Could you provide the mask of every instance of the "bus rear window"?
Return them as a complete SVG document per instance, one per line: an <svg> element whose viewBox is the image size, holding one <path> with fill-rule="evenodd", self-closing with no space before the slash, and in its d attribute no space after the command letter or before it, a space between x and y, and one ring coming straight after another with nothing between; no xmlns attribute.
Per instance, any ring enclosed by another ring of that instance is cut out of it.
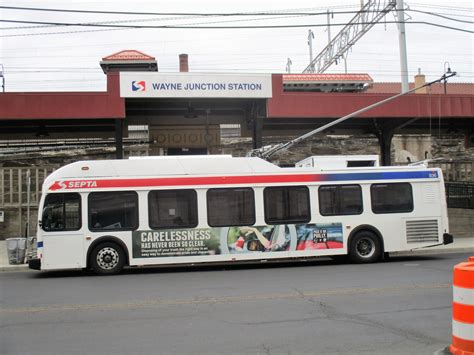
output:
<svg viewBox="0 0 474 355"><path fill-rule="evenodd" d="M372 211L375 213L401 213L412 212L414 207L413 201L412 188L410 183L389 183L387 184L371 184L371 195Z"/></svg>
<svg viewBox="0 0 474 355"><path fill-rule="evenodd" d="M310 221L311 217L310 212L309 191L306 186L287 186L283 187L268 187L264 189L264 203L265 219L266 223L271 224L302 223L306 223Z"/></svg>
<svg viewBox="0 0 474 355"><path fill-rule="evenodd" d="M89 194L88 201L89 227L90 231L113 230L134 230L138 228L138 196L136 192L130 191L116 191L112 192L94 192Z"/></svg>
<svg viewBox="0 0 474 355"><path fill-rule="evenodd" d="M195 190L164 190L160 191L151 191L148 195L149 217L149 224L151 229L168 228L172 228L176 227L181 228L191 228L196 227L198 223L197 206L197 195Z"/></svg>
<svg viewBox="0 0 474 355"><path fill-rule="evenodd" d="M57 194L50 194L46 196L41 219L42 227L43 231L66 231L79 230L81 227L81 198L79 194L75 193L61 193Z"/></svg>

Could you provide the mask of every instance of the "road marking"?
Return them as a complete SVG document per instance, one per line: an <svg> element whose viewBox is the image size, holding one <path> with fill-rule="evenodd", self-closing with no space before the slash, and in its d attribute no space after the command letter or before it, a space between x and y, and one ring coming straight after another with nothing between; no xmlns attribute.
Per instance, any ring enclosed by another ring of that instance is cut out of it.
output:
<svg viewBox="0 0 474 355"><path fill-rule="evenodd" d="M431 283L433 284L402 285L390 287L376 288L346 288L316 291L296 291L285 293L276 293L246 294L233 296L211 297L201 297L178 299L161 299L159 298L145 301L120 303L86 304L78 304L66 305L54 304L46 306L8 308L4 307L0 308L0 313L24 313L47 312L79 311L86 310L102 310L133 309L152 308L162 306L197 305L234 303L243 302L294 299L327 296L345 295L375 293L387 293L410 290L439 289L450 288L453 286L448 283Z"/></svg>

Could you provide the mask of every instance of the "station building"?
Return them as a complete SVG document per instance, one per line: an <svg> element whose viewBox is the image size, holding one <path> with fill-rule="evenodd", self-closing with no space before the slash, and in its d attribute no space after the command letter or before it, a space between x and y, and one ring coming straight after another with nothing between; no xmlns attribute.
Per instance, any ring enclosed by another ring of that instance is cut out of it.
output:
<svg viewBox="0 0 474 355"><path fill-rule="evenodd" d="M154 57L135 50L125 50L103 58L100 63L107 80L107 92L32 92L0 94L0 141L91 139L113 139L117 158L123 157L124 140L138 136L142 127L146 134L141 136L147 143L147 154L157 155L221 153L222 132L231 132L234 136L251 138L251 148L257 148L272 141L271 136L282 140L303 134L334 120L400 92L401 83L374 83L369 74L233 74L195 73L189 70L187 54L180 55L180 73L160 73L157 61ZM369 134L376 138L382 163L389 166L392 162L392 139L395 134L422 134L454 132L463 136L466 148L474 145L474 84L450 83L439 83L402 97L341 123L324 134ZM411 87L424 83L424 75L417 75Z"/></svg>

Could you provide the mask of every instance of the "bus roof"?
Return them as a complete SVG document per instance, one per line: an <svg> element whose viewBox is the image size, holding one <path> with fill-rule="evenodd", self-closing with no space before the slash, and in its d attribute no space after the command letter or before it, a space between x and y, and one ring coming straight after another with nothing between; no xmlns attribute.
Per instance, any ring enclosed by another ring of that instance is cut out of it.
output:
<svg viewBox="0 0 474 355"><path fill-rule="evenodd" d="M281 172L282 168L259 158L253 157L233 157L229 155L208 155L200 156L196 155L194 156L169 156L143 157L128 159L80 161L72 163L60 168L51 174L48 178L72 178L105 177L148 176L183 175L249 174L262 173Z"/></svg>

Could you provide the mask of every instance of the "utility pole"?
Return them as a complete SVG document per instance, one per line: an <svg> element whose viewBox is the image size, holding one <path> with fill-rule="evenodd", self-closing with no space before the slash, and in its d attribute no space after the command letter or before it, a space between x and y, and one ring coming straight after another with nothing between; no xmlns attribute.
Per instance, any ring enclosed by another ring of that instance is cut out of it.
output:
<svg viewBox="0 0 474 355"><path fill-rule="evenodd" d="M328 8L327 13L327 25L328 41L328 45L331 41L331 36L330 23L330 19L333 14L329 10Z"/></svg>
<svg viewBox="0 0 474 355"><path fill-rule="evenodd" d="M409 91L408 76L407 51L406 46L405 16L404 11L404 4L403 0L396 0L396 11L395 11L397 22L399 42L400 61L401 75L401 85L402 83L401 93Z"/></svg>
<svg viewBox="0 0 474 355"><path fill-rule="evenodd" d="M308 32L308 36L309 54L309 58L310 58L309 62L311 66L311 72L314 72L314 68L313 59L312 41L315 37L313 32L314 31L310 30Z"/></svg>
<svg viewBox="0 0 474 355"><path fill-rule="evenodd" d="M287 73L291 73L291 68L292 62L290 58L288 58L287 61L286 67L286 71Z"/></svg>

